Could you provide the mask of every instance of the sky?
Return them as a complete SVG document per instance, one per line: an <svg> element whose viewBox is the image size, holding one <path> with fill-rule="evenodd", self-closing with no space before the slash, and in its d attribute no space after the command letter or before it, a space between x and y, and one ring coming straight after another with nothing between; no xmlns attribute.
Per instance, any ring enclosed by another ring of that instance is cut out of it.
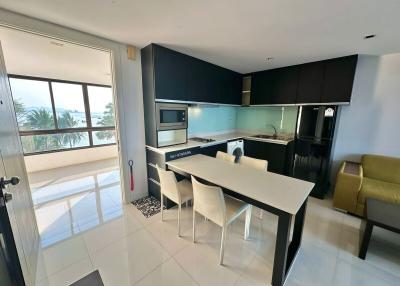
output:
<svg viewBox="0 0 400 286"><path fill-rule="evenodd" d="M51 102L48 83L44 81L34 81L22 79L10 78L10 82L14 100L20 100L26 108L41 107L51 108ZM54 100L56 109L61 108L74 111L85 112L82 89L82 85L54 82L52 84ZM99 112L102 113L109 102L112 102L112 89L103 87L93 86L88 86L89 101L91 113Z"/></svg>

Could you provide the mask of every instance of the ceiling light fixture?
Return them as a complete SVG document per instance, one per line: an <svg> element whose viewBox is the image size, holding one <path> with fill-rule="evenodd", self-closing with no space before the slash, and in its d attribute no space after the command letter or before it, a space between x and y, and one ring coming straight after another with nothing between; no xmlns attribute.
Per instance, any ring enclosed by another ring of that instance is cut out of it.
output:
<svg viewBox="0 0 400 286"><path fill-rule="evenodd" d="M372 34L364 36L364 39L370 39L376 37L376 35L375 34Z"/></svg>
<svg viewBox="0 0 400 286"><path fill-rule="evenodd" d="M267 57L266 60L269 61L273 60L275 58L271 57Z"/></svg>

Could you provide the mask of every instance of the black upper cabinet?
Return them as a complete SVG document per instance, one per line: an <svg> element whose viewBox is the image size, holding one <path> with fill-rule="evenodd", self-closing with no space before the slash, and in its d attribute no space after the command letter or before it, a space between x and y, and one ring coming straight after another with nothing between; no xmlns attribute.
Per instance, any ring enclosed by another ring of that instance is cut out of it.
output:
<svg viewBox="0 0 400 286"><path fill-rule="evenodd" d="M298 70L296 66L289 67L270 70L255 73L252 75L251 90L251 104L293 104L296 99L298 80Z"/></svg>
<svg viewBox="0 0 400 286"><path fill-rule="evenodd" d="M273 97L272 104L293 104L295 101L297 92L299 71L297 66L290 66L290 67L275 69L274 81L273 92Z"/></svg>
<svg viewBox="0 0 400 286"><path fill-rule="evenodd" d="M323 90L321 98L321 101L325 103L342 102L350 102L354 79L358 56L356 55L333 59L325 61L325 72Z"/></svg>
<svg viewBox="0 0 400 286"><path fill-rule="evenodd" d="M250 104L253 105L267 104L273 101L273 92L274 74L274 70L269 70L253 73L251 79L251 89Z"/></svg>
<svg viewBox="0 0 400 286"><path fill-rule="evenodd" d="M323 89L324 78L325 62L314 62L312 63L304 64L299 66L299 79L297 95L296 103L320 103Z"/></svg>
<svg viewBox="0 0 400 286"><path fill-rule="evenodd" d="M154 99L172 100L181 101L212 103L235 104L241 105L241 87L242 81L241 74L201 60L169 49L155 44L151 44L142 50L142 54L150 50L152 56L143 57L142 62L142 67L152 67L141 70L144 82L153 82L153 87Z"/></svg>
<svg viewBox="0 0 400 286"><path fill-rule="evenodd" d="M331 103L335 102L340 103L346 103L350 102L351 95L357 61L357 55L316 62L264 71L253 73L251 76L251 92L250 103L253 105L272 104L276 104Z"/></svg>
<svg viewBox="0 0 400 286"><path fill-rule="evenodd" d="M153 54L154 58L154 69L155 91L155 99L162 99L186 101L187 99L187 58L181 56L181 54L172 50L154 44Z"/></svg>

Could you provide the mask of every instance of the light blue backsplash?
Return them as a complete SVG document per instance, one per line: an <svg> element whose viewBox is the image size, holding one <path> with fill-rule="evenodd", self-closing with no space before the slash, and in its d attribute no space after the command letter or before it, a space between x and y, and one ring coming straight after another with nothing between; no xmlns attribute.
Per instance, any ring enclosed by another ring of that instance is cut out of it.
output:
<svg viewBox="0 0 400 286"><path fill-rule="evenodd" d="M246 130L254 130L259 132L272 133L273 129L270 125L274 125L277 129L279 133L294 133L296 126L297 112L298 108L293 106L287 107L242 107L238 108L237 113L237 121L236 128Z"/></svg>
<svg viewBox="0 0 400 286"><path fill-rule="evenodd" d="M217 133L237 129L253 131L265 133L273 133L273 128L268 125L272 124L277 128L279 133L294 133L295 129L297 114L297 107L235 107L219 106L211 107L200 106L196 107L189 107L188 136L190 137L196 135Z"/></svg>
<svg viewBox="0 0 400 286"><path fill-rule="evenodd" d="M236 123L237 107L218 106L212 107L208 107L201 106L197 107L189 107L188 136L210 133L214 133L232 130L236 128Z"/></svg>

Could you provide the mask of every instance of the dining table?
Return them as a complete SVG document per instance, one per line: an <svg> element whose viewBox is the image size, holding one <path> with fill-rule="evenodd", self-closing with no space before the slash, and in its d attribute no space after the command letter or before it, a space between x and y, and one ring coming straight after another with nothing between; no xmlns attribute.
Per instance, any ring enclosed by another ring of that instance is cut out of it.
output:
<svg viewBox="0 0 400 286"><path fill-rule="evenodd" d="M300 249L304 225L308 197L314 186L313 183L282 175L266 171L259 170L239 163L234 163L208 156L199 154L166 162L168 169L187 177L193 176L207 183L221 187L224 193L264 210L274 214L278 217L278 221L272 275L272 281L267 283L276 286L284 285L287 277L294 264ZM293 230L291 235L292 221L293 223Z"/></svg>

